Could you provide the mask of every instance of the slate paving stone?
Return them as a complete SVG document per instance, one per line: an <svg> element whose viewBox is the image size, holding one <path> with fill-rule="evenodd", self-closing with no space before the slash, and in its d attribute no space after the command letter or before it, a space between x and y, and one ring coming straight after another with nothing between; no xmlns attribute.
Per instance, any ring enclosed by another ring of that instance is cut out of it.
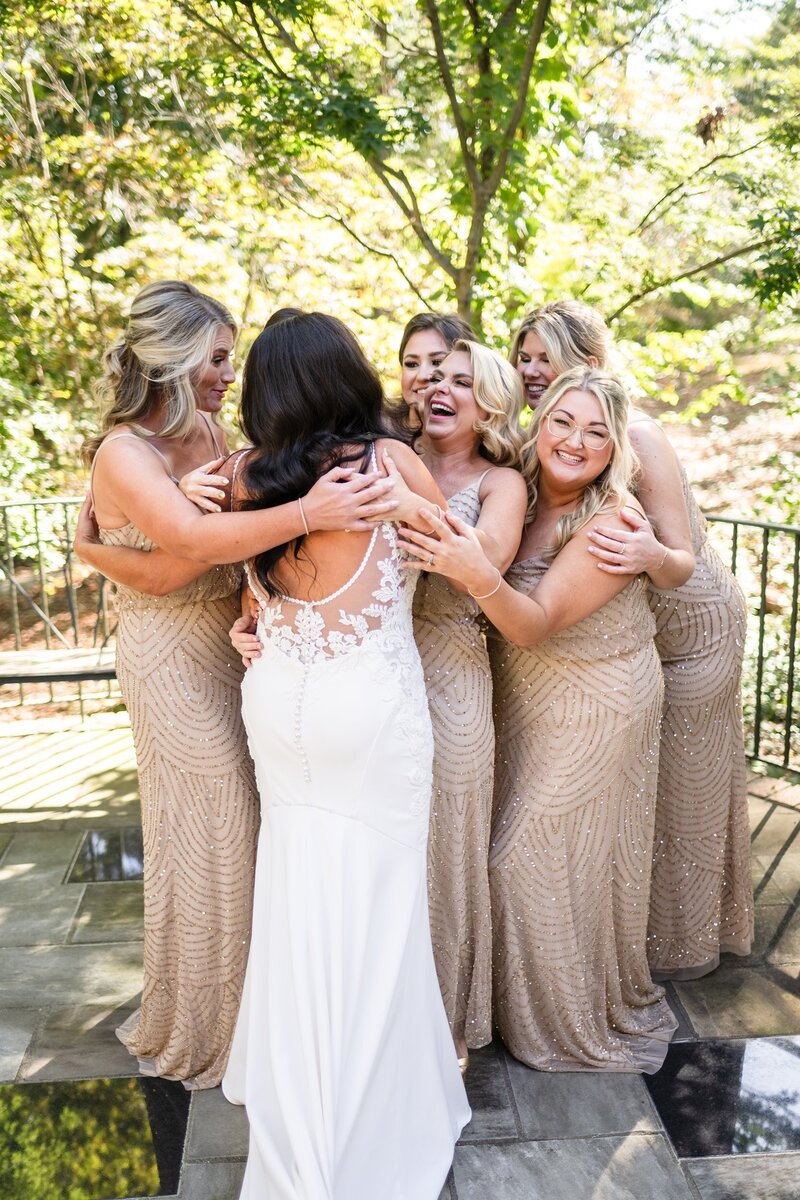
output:
<svg viewBox="0 0 800 1200"><path fill-rule="evenodd" d="M472 1120L462 1133L462 1141L494 1140L516 1138L520 1135L515 1117L510 1088L505 1067L505 1054L498 1042L482 1049L470 1052L469 1068L465 1080L469 1102L472 1109Z"/></svg>
<svg viewBox="0 0 800 1200"><path fill-rule="evenodd" d="M40 1006L64 1006L83 1003L88 999L98 1004L125 1004L140 992L142 983L142 944L132 942L115 945L27 947L0 948L0 1011L6 1006L23 1007L34 999Z"/></svg>
<svg viewBox="0 0 800 1200"><path fill-rule="evenodd" d="M782 851L800 852L800 815L795 811L783 808L777 804L764 814L764 819L754 831L755 835L752 842L752 851L757 855L771 857Z"/></svg>
<svg viewBox="0 0 800 1200"><path fill-rule="evenodd" d="M228 1103L220 1087L192 1092L188 1130L184 1157L186 1162L192 1162L217 1159L246 1158L248 1150L249 1127L244 1107Z"/></svg>
<svg viewBox="0 0 800 1200"><path fill-rule="evenodd" d="M131 882L86 884L67 940L71 943L82 944L110 942L141 941L143 934L143 887L141 883Z"/></svg>
<svg viewBox="0 0 800 1200"><path fill-rule="evenodd" d="M62 945L66 942L81 900L81 890L67 891L62 885L41 891L41 904L33 908L30 895L12 897L17 902L12 904L0 903L0 947L20 947ZM0 895L4 902L11 888L7 887Z"/></svg>
<svg viewBox="0 0 800 1200"><path fill-rule="evenodd" d="M779 903L789 903L793 900L792 888L786 886L788 880L784 870L784 887L780 886L774 875L773 862L770 858L753 855L751 862L751 871L755 903L768 905ZM800 854L798 856L798 887L800 887Z"/></svg>
<svg viewBox="0 0 800 1200"><path fill-rule="evenodd" d="M21 895L26 891L35 896L39 888L56 885L63 881L68 866L77 850L79 835L73 831L52 831L27 830L16 832L0 865L0 887L5 903L10 892Z"/></svg>
<svg viewBox="0 0 800 1200"><path fill-rule="evenodd" d="M523 1142L503 1146L487 1145L458 1145L455 1156L454 1177L458 1200L695 1200L665 1136L635 1133L620 1137L601 1137L593 1139Z"/></svg>
<svg viewBox="0 0 800 1200"><path fill-rule="evenodd" d="M568 1139L637 1131L644 1132L658 1132L661 1126L640 1076L632 1074L592 1072L551 1073L532 1070L509 1056L507 1066L523 1137L530 1140Z"/></svg>
<svg viewBox="0 0 800 1200"><path fill-rule="evenodd" d="M0 1012L0 1082L10 1082L15 1080L35 1030L42 1019L43 1014L39 1009L31 1007L13 1008L3 1006Z"/></svg>
<svg viewBox="0 0 800 1200"><path fill-rule="evenodd" d="M800 1153L781 1155L763 1155L742 1157L701 1159L684 1163L684 1170L693 1182L702 1200L796 1200L800 1194Z"/></svg>
<svg viewBox="0 0 800 1200"><path fill-rule="evenodd" d="M800 899L800 846L796 850L783 854L771 861L769 867L770 873L769 882L780 890L787 902L794 903ZM759 855L759 861L768 861Z"/></svg>
<svg viewBox="0 0 800 1200"><path fill-rule="evenodd" d="M130 1004L122 1007L79 1005L56 1009L48 1013L32 1039L20 1073L20 1079L27 1081L40 1081L121 1077L135 1075L137 1070L135 1061L116 1036L115 1030L132 1012L136 1005Z"/></svg>
<svg viewBox="0 0 800 1200"><path fill-rule="evenodd" d="M229 1162L216 1161L203 1163L185 1163L182 1171L178 1195L181 1200L237 1200L245 1168L245 1161Z"/></svg>
<svg viewBox="0 0 800 1200"><path fill-rule="evenodd" d="M698 980L679 982L673 984L699 1037L744 1037L796 1034L800 1029L800 998L796 970L784 970L777 966L766 965L756 968L730 966L726 963L710 975Z"/></svg>

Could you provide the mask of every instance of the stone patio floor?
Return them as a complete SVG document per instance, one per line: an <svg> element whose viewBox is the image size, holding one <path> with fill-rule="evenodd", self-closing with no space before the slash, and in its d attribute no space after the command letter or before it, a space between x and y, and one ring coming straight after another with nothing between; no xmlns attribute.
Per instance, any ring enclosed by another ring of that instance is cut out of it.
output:
<svg viewBox="0 0 800 1200"><path fill-rule="evenodd" d="M499 1042L473 1056L467 1082L474 1115L460 1142L443 1200L799 1200L800 1186L800 784L753 773L749 782L757 911L755 951L745 960L727 956L711 977L669 986L670 1000L681 1021L677 1042L695 1044L707 1061L737 1061L739 1074L731 1086L725 1075L705 1107L687 1085L656 1105L643 1078L636 1075L535 1073L511 1058ZM84 725L5 723L0 730L0 1084L13 1084L15 1096L29 1085L61 1081L120 1080L133 1075L132 1060L113 1034L114 1027L136 1007L141 981L141 882L67 881L89 832L97 830L110 846L114 831L129 831L138 825L138 797L130 732L123 717L89 718ZM228 1105L218 1090L192 1093L176 1195L183 1200L235 1200L246 1157L247 1127L244 1111ZM781 1136L774 1140L750 1129L725 1109L738 1104L742 1057L749 1048L792 1052L797 1074L781 1081ZM711 1113L715 1132L708 1152L681 1156L664 1120L701 1126ZM127 1147L109 1144L109 1152L124 1159ZM85 1192L85 1200L109 1200L107 1194ZM73 1153L82 1152L78 1130Z"/></svg>

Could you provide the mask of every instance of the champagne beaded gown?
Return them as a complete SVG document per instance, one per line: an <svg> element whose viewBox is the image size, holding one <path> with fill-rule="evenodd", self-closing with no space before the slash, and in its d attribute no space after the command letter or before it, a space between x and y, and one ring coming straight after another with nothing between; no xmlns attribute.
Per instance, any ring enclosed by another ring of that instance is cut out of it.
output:
<svg viewBox="0 0 800 1200"><path fill-rule="evenodd" d="M179 1079L192 1088L216 1087L224 1074L241 996L249 938L258 818L255 781L241 718L241 662L229 643L228 631L239 613L240 565L216 566L187 585L159 598L116 584L116 671L130 718L137 763L144 847L144 977L141 1007L116 1032L138 1061L141 1073ZM103 544L152 551L155 544L131 523L120 528L99 529Z"/></svg>
<svg viewBox="0 0 800 1200"><path fill-rule="evenodd" d="M563 1071L594 1069L655 1072L662 1063L676 1025L661 988L651 981L645 950L653 840L662 678L653 644L654 622L646 601L644 581L640 576L597 612L533 648L521 649L494 633L490 637L495 693L497 768L494 821L489 864L494 931L495 1019L504 1042L516 1057L537 1069ZM533 593L548 565L536 556L513 565L505 578L516 590Z"/></svg>
<svg viewBox="0 0 800 1200"><path fill-rule="evenodd" d="M383 524L374 531L358 571L341 587L319 602L261 596L260 636L264 650L243 681L243 708L262 804L251 947L242 1006L223 1088L229 1100L246 1105L250 1126L249 1156L240 1197L261 1200L437 1200L469 1109L436 977L428 922L426 865L433 745L421 666L412 631L413 578L401 571L395 527Z"/></svg>
<svg viewBox="0 0 800 1200"><path fill-rule="evenodd" d="M434 574L421 576L414 602L414 634L421 655L434 738L433 788L428 846L428 895L434 958L451 1031L464 1032L469 1048L485 1046L492 1038L491 997L491 928L488 857L494 771L494 735L491 675L480 610L474 600L450 587L444 578ZM481 477L449 498L447 507L473 528L479 518Z"/></svg>
<svg viewBox="0 0 800 1200"><path fill-rule="evenodd" d="M734 577L707 541L706 523L680 467L697 568L687 583L673 590L649 589L650 605L656 620L656 648L662 661L665 683L665 700L661 737L655 848L647 954L652 968L659 976L688 979L703 975L717 967L721 950L747 955L752 944L754 915L750 862L750 833L746 789L747 775L742 722L741 678L746 626L746 602Z"/></svg>
<svg viewBox="0 0 800 1200"><path fill-rule="evenodd" d="M144 982L141 1008L117 1031L123 1042L139 1059L142 1073L179 1079L201 1089L218 1085L224 1072L241 996L248 944L258 818L255 784L240 714L241 667L227 634L239 611L239 565L215 567L188 585L159 598L120 586L115 590L118 619L116 658L118 679L131 721L139 779L144 846ZM100 531L103 543L152 550L154 544L132 525Z"/></svg>

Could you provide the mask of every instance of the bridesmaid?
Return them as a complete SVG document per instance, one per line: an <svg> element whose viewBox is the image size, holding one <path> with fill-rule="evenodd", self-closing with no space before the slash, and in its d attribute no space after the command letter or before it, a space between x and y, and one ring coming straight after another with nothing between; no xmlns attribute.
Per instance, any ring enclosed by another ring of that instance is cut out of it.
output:
<svg viewBox="0 0 800 1200"><path fill-rule="evenodd" d="M368 493L328 478L316 499L308 493L303 514L297 501L268 512L204 516L177 491L176 478L219 453L216 431L205 413L217 410L234 375L230 360L236 328L226 308L185 282L159 282L144 288L135 298L125 336L108 350L98 392L108 403L101 434L88 444L92 459L92 498L104 545L95 544L88 509L82 513L75 552L123 584L118 590L117 673L131 719L138 764L145 851L144 987L141 1009L118 1032L145 1072L183 1080L191 1087L215 1087L224 1072L243 980L250 921L257 810L252 772L239 715L240 668L232 660L226 632L238 608L240 566L212 566L280 542L310 527L365 527L352 501ZM156 539L174 553L153 549ZM198 550L210 561L195 561Z"/></svg>
<svg viewBox="0 0 800 1200"><path fill-rule="evenodd" d="M442 995L462 1068L466 1068L467 1048L478 1048L491 1041L491 928L488 859L494 768L491 672L478 603L437 574L423 574L414 597L414 634L422 660L434 735L433 793L428 846L428 895L433 948ZM523 438L519 426L523 390L512 366L496 352L473 341L459 340L432 374L423 409L424 462L446 498L449 510L479 531L490 560L504 573L519 546L527 503L527 491L518 467Z"/></svg>
<svg viewBox="0 0 800 1200"><path fill-rule="evenodd" d="M653 643L654 624L641 575L600 573L586 552L592 528L626 529L621 509L638 505L628 490L636 462L626 433L627 399L618 381L595 370L568 371L544 396L532 419L524 455L533 511L507 582L482 549L478 535L463 521L426 514L442 541L408 530L402 542L419 569L440 572L463 582L505 641L500 652L496 817L489 863L494 931L495 1017L501 1035L514 1056L541 1070L657 1071L677 1023L647 968L645 941L654 820L662 678Z"/></svg>
<svg viewBox="0 0 800 1200"><path fill-rule="evenodd" d="M603 571L645 571L649 576L648 600L656 619L656 647L662 662L666 688L661 740L655 851L648 944L650 965L658 978L698 978L717 967L721 951L748 954L754 932L744 744L741 705L741 676L746 623L745 601L735 578L708 542L705 520L691 491L685 471L661 427L643 412L632 412L628 432L642 466L635 490L659 538L635 515L624 514L629 531L595 530L590 548ZM606 366L610 334L600 315L584 304L568 300L545 305L525 318L515 336L511 356L523 380L529 404L535 408L544 389L564 370L583 364Z"/></svg>
<svg viewBox="0 0 800 1200"><path fill-rule="evenodd" d="M425 393L430 385L432 374L440 365L457 340L476 341L476 337L470 326L455 313L422 312L412 317L404 328L399 347L401 398L407 409L407 426L414 431L422 431Z"/></svg>

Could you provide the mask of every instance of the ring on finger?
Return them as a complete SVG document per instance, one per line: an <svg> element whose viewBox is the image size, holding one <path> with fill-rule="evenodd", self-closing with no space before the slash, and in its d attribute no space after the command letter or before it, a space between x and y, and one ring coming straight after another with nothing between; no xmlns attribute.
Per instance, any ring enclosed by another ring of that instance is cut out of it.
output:
<svg viewBox="0 0 800 1200"><path fill-rule="evenodd" d="M626 547L625 543L621 543L620 545L620 549L619 551L620 555L624 555Z"/></svg>
<svg viewBox="0 0 800 1200"><path fill-rule="evenodd" d="M430 553L430 556L428 562L430 566L434 566L435 557L434 553Z"/></svg>

